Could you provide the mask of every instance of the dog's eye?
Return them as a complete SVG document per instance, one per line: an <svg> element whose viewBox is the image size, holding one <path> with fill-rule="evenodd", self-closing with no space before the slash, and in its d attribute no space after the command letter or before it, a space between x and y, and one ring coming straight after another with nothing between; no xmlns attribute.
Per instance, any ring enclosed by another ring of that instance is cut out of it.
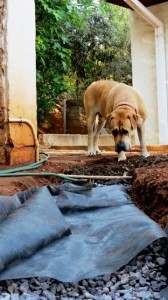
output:
<svg viewBox="0 0 168 300"><path fill-rule="evenodd" d="M118 129L116 129L112 131L113 136L117 136L119 132Z"/></svg>
<svg viewBox="0 0 168 300"><path fill-rule="evenodd" d="M128 131L124 129L122 129L122 133L125 135L128 134Z"/></svg>

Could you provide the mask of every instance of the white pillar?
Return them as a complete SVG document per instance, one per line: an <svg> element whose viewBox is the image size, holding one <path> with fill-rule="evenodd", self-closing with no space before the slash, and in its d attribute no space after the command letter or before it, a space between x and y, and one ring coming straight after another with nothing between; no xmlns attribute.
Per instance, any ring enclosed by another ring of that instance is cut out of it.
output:
<svg viewBox="0 0 168 300"><path fill-rule="evenodd" d="M164 25L161 20L157 17L147 8L138 0L124 0L129 6L137 12L137 14L155 29L155 45L156 67L157 90L157 102L158 124L158 142L161 144L168 144L168 98L167 89L166 66L166 45Z"/></svg>

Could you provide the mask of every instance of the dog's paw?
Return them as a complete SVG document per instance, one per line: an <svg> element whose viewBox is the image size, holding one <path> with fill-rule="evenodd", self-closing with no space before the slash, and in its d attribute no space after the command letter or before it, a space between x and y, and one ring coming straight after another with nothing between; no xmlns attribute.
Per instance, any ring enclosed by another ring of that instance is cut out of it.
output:
<svg viewBox="0 0 168 300"><path fill-rule="evenodd" d="M88 156L94 156L102 154L100 153L102 152L98 149L94 150L88 150Z"/></svg>
<svg viewBox="0 0 168 300"><path fill-rule="evenodd" d="M88 151L87 155L90 156L95 156L97 154L93 151Z"/></svg>
<svg viewBox="0 0 168 300"><path fill-rule="evenodd" d="M146 150L142 150L141 153L142 156L145 157L149 157L150 155Z"/></svg>
<svg viewBox="0 0 168 300"><path fill-rule="evenodd" d="M126 156L124 151L121 151L118 155L118 163L119 161L123 161L127 160Z"/></svg>
<svg viewBox="0 0 168 300"><path fill-rule="evenodd" d="M97 149L96 150L96 155L101 155L101 150Z"/></svg>

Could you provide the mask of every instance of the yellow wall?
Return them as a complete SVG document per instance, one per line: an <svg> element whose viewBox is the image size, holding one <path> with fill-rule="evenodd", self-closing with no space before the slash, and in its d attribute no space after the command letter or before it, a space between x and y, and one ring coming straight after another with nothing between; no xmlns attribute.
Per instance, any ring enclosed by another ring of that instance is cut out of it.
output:
<svg viewBox="0 0 168 300"><path fill-rule="evenodd" d="M7 0L6 5L6 12L5 21L6 25L5 46L5 62L6 66L5 75L5 103L7 114L6 116L7 120L14 119L26 119L34 128L35 135L37 135L37 115L36 92L36 65L35 42L35 5L34 0ZM11 143L14 147L18 148L32 146L35 144L32 130L29 125L21 122L19 123L9 123L8 130L8 137L7 144ZM33 152L31 148L29 152ZM34 156L33 154L32 160L34 160Z"/></svg>

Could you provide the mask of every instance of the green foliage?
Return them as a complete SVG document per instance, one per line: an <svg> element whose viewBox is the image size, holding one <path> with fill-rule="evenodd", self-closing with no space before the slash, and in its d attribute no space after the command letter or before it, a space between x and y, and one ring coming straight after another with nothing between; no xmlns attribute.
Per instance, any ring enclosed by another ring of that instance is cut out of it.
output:
<svg viewBox="0 0 168 300"><path fill-rule="evenodd" d="M71 63L71 49L68 48L68 38L67 31L73 22L79 26L80 24L78 16L76 12L76 8L72 5L70 0L35 0L36 10L36 40L37 72L37 84L38 118L39 123L42 123L47 114L55 107L55 99L62 93L66 91L68 84L64 77L70 69Z"/></svg>
<svg viewBox="0 0 168 300"><path fill-rule="evenodd" d="M82 29L73 29L69 34L71 43L72 59L72 65L71 69L75 78L75 95L77 100L81 100L84 89L94 80L113 78L112 79L131 84L131 56L130 45L129 22L129 15L128 11L120 7L102 2L102 4L92 6L88 9L89 13L85 15L85 20ZM85 9L84 4L79 10L82 16Z"/></svg>
<svg viewBox="0 0 168 300"><path fill-rule="evenodd" d="M81 102L84 89L94 80L110 78L131 84L131 59L130 46L129 23L129 13L126 9L106 3L102 0L98 2L91 0L35 0L36 6L36 27L37 37L36 41L37 63L37 85L38 107L38 120L40 125L48 114L55 106L56 99L61 97L62 94L72 95L75 100Z"/></svg>
<svg viewBox="0 0 168 300"><path fill-rule="evenodd" d="M110 65L105 64L108 71L109 67L111 69L106 73L110 74L110 70L111 70L111 77L118 81L124 82L128 84L132 84L132 73L131 52L130 29L130 23L129 25L130 19L129 10L113 5L109 10L110 4L106 4L106 8L108 12L108 16L109 20L113 23L113 27L115 28L115 39L113 44L112 45L110 50L111 50L113 54L113 58L110 62Z"/></svg>

